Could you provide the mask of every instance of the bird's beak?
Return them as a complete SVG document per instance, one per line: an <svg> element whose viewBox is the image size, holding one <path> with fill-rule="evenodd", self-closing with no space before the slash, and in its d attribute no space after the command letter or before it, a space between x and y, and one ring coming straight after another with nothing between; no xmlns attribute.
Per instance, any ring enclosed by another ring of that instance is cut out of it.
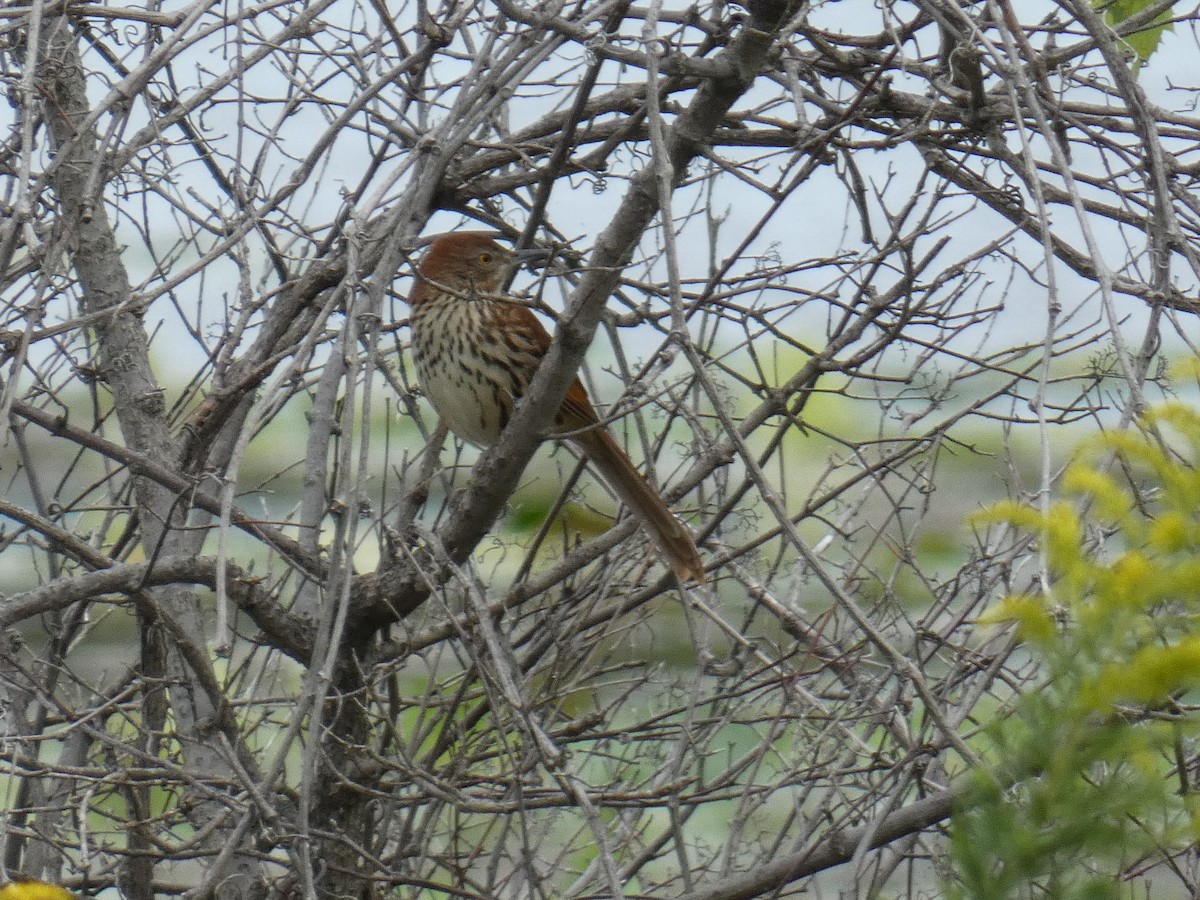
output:
<svg viewBox="0 0 1200 900"><path fill-rule="evenodd" d="M514 256L517 260L519 265L526 265L532 268L544 266L553 258L555 251L545 248L528 248L514 251Z"/></svg>

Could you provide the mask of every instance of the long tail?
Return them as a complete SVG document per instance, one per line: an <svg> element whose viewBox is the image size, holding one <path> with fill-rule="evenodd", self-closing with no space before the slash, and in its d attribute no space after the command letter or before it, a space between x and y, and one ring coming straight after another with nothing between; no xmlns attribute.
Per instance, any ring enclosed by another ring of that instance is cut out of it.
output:
<svg viewBox="0 0 1200 900"><path fill-rule="evenodd" d="M691 532L668 507L662 498L637 470L628 456L608 431L600 427L580 431L572 437L586 453L609 485L638 518L675 574L683 580L692 579L701 584L705 582L705 571Z"/></svg>

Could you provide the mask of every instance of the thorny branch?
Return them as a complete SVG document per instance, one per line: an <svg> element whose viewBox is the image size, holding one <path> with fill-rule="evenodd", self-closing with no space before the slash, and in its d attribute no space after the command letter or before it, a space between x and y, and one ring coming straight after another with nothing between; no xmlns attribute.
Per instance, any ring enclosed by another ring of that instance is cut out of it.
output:
<svg viewBox="0 0 1200 900"><path fill-rule="evenodd" d="M3 431L0 623L10 630L0 654L0 754L12 779L3 865L91 892L116 885L125 896L365 896L378 887L472 896L743 896L808 887L845 862L873 889L919 886L945 851L940 832L979 730L1040 676L1008 636L975 624L987 605L1044 577L1035 546L1001 528L967 537L962 519L989 499L1049 497L1069 443L1086 431L1119 426L1174 387L1165 373L1172 354L1191 354L1200 274L1200 129L1193 78L1197 11L1158 1L1114 27L1087 3L1064 3L1038 21L1008 2L891 4L703 3L681 10L615 0L562 4L270 0L230 7L199 0L169 12L54 1L4 9L0 63L11 107L0 144L0 427ZM484 454L445 441L406 364L406 293L424 237L463 225L554 248L549 269L517 279L534 307L553 314L556 343L503 441ZM574 372L581 371L615 429L701 538L711 586L682 591L575 461L540 440ZM1158 53L1134 74L1125 40L1166 13L1175 19Z"/></svg>

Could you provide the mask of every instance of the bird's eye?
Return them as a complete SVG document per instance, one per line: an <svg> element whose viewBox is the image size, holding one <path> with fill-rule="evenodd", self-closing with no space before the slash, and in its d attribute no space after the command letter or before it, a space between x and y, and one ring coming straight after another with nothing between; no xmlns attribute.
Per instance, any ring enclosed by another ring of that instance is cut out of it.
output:
<svg viewBox="0 0 1200 900"><path fill-rule="evenodd" d="M492 253L486 252L482 252L479 257L480 262L486 265L491 263L493 259Z"/></svg>

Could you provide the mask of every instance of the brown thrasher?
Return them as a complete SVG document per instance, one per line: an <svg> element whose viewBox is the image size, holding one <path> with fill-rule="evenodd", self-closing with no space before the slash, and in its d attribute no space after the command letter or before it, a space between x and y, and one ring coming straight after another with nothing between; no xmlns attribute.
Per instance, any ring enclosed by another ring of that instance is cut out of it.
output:
<svg viewBox="0 0 1200 900"><path fill-rule="evenodd" d="M454 232L435 238L419 265L416 282L410 296L413 357L421 387L445 424L460 438L479 447L496 443L519 398L524 394L551 342L550 334L528 307L496 293L519 262L517 255L482 232ZM704 583L704 569L692 535L640 473L598 417L579 378L574 379L556 416L556 424L588 457L621 500L635 513L676 575Z"/></svg>

